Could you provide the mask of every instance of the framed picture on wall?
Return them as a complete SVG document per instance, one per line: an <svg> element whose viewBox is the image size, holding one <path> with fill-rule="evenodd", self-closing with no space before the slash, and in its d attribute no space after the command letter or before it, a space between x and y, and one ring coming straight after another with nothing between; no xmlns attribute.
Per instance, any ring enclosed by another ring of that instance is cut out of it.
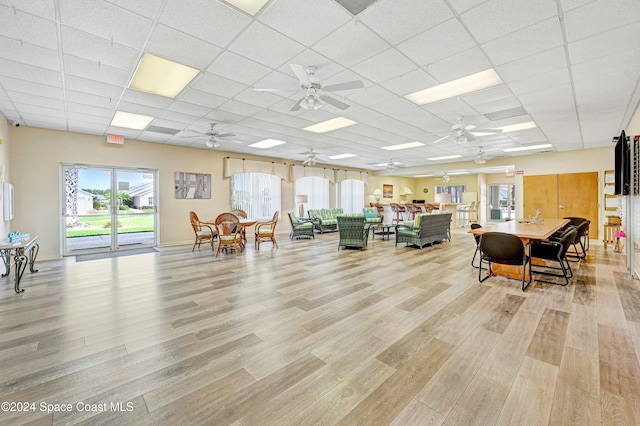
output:
<svg viewBox="0 0 640 426"><path fill-rule="evenodd" d="M175 172L175 195L177 199L211 199L211 174L181 172Z"/></svg>
<svg viewBox="0 0 640 426"><path fill-rule="evenodd" d="M383 184L383 198L393 198L393 185L389 184Z"/></svg>

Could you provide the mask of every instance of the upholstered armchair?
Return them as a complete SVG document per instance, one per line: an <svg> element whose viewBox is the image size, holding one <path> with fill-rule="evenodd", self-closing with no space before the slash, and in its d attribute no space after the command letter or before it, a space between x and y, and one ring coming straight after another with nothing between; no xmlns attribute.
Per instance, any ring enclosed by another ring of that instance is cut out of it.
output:
<svg viewBox="0 0 640 426"><path fill-rule="evenodd" d="M450 224L452 215L450 212L439 214L420 214L416 216L412 226L398 225L396 228L396 247L399 242L404 242L408 245L414 245L422 249L425 245L440 242L446 239L450 240Z"/></svg>
<svg viewBox="0 0 640 426"><path fill-rule="evenodd" d="M341 215L337 216L337 220L339 235L338 251L341 247L355 247L361 249L367 246L368 236L369 230L368 225L365 220L365 215Z"/></svg>
<svg viewBox="0 0 640 426"><path fill-rule="evenodd" d="M365 222L371 224L378 224L383 223L383 220L384 216L382 215L378 215L378 209L375 207L364 207L363 209L363 213L365 217Z"/></svg>
<svg viewBox="0 0 640 426"><path fill-rule="evenodd" d="M314 224L310 222L298 219L292 211L288 211L288 216L290 221L291 227L290 239L304 237L311 238L315 238L314 229Z"/></svg>

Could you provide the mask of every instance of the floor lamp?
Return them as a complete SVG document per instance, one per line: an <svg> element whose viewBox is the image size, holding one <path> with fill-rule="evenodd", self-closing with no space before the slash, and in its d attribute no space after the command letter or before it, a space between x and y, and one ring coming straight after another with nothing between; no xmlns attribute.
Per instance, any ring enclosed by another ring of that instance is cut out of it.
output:
<svg viewBox="0 0 640 426"><path fill-rule="evenodd" d="M303 218L304 216L304 204L307 203L308 199L307 195L296 195L296 203L299 203L299 213L298 217Z"/></svg>

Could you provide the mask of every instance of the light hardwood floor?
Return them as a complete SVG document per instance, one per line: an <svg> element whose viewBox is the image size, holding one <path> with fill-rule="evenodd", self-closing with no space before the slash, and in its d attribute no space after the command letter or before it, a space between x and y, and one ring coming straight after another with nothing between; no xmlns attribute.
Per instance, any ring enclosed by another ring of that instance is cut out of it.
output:
<svg viewBox="0 0 640 426"><path fill-rule="evenodd" d="M592 243L588 258L575 268L575 276L568 287L536 283L522 293L519 282L495 277L480 284L470 262L475 245L472 236L461 232L453 235L453 241L420 250L394 245L394 241L370 241L367 250L337 250L337 234L317 235L315 240L291 240L281 235L277 251L264 243L258 253L251 246L239 256L224 253L216 259L206 247L191 253L191 246L164 248L157 253L81 262L73 258L38 262L39 273L26 272L21 285L27 292L16 296L10 278L0 280L0 401L28 402L24 412L0 412L0 424L68 424L347 425L498 424L503 425L640 424L640 286L626 272L622 255ZM42 404L71 404L70 412L54 406L47 414ZM112 409L111 403L122 403L120 412Z"/></svg>

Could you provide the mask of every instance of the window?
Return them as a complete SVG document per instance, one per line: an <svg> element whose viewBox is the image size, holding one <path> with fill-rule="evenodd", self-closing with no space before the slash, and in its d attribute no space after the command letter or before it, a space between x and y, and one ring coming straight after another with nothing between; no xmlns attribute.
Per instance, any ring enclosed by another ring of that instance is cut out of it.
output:
<svg viewBox="0 0 640 426"><path fill-rule="evenodd" d="M436 194L451 194L451 203L462 203L462 193L466 191L466 185L449 185L445 186L436 186Z"/></svg>
<svg viewBox="0 0 640 426"><path fill-rule="evenodd" d="M362 210L364 206L364 182L360 180L349 179L341 182L338 188L339 190L339 201L338 205L343 209L346 214L362 213Z"/></svg>
<svg viewBox="0 0 640 426"><path fill-rule="evenodd" d="M154 206L154 197L148 197L148 206Z"/></svg>
<svg viewBox="0 0 640 426"><path fill-rule="evenodd" d="M295 180L295 195L307 195L307 202L305 206L305 210L314 209L329 208L329 180L321 177L306 177Z"/></svg>
<svg viewBox="0 0 640 426"><path fill-rule="evenodd" d="M239 173L231 176L231 209L236 210L240 209L245 211L249 217L260 221L269 220L271 219L275 211L279 211L281 207L281 179L274 175L262 173Z"/></svg>

